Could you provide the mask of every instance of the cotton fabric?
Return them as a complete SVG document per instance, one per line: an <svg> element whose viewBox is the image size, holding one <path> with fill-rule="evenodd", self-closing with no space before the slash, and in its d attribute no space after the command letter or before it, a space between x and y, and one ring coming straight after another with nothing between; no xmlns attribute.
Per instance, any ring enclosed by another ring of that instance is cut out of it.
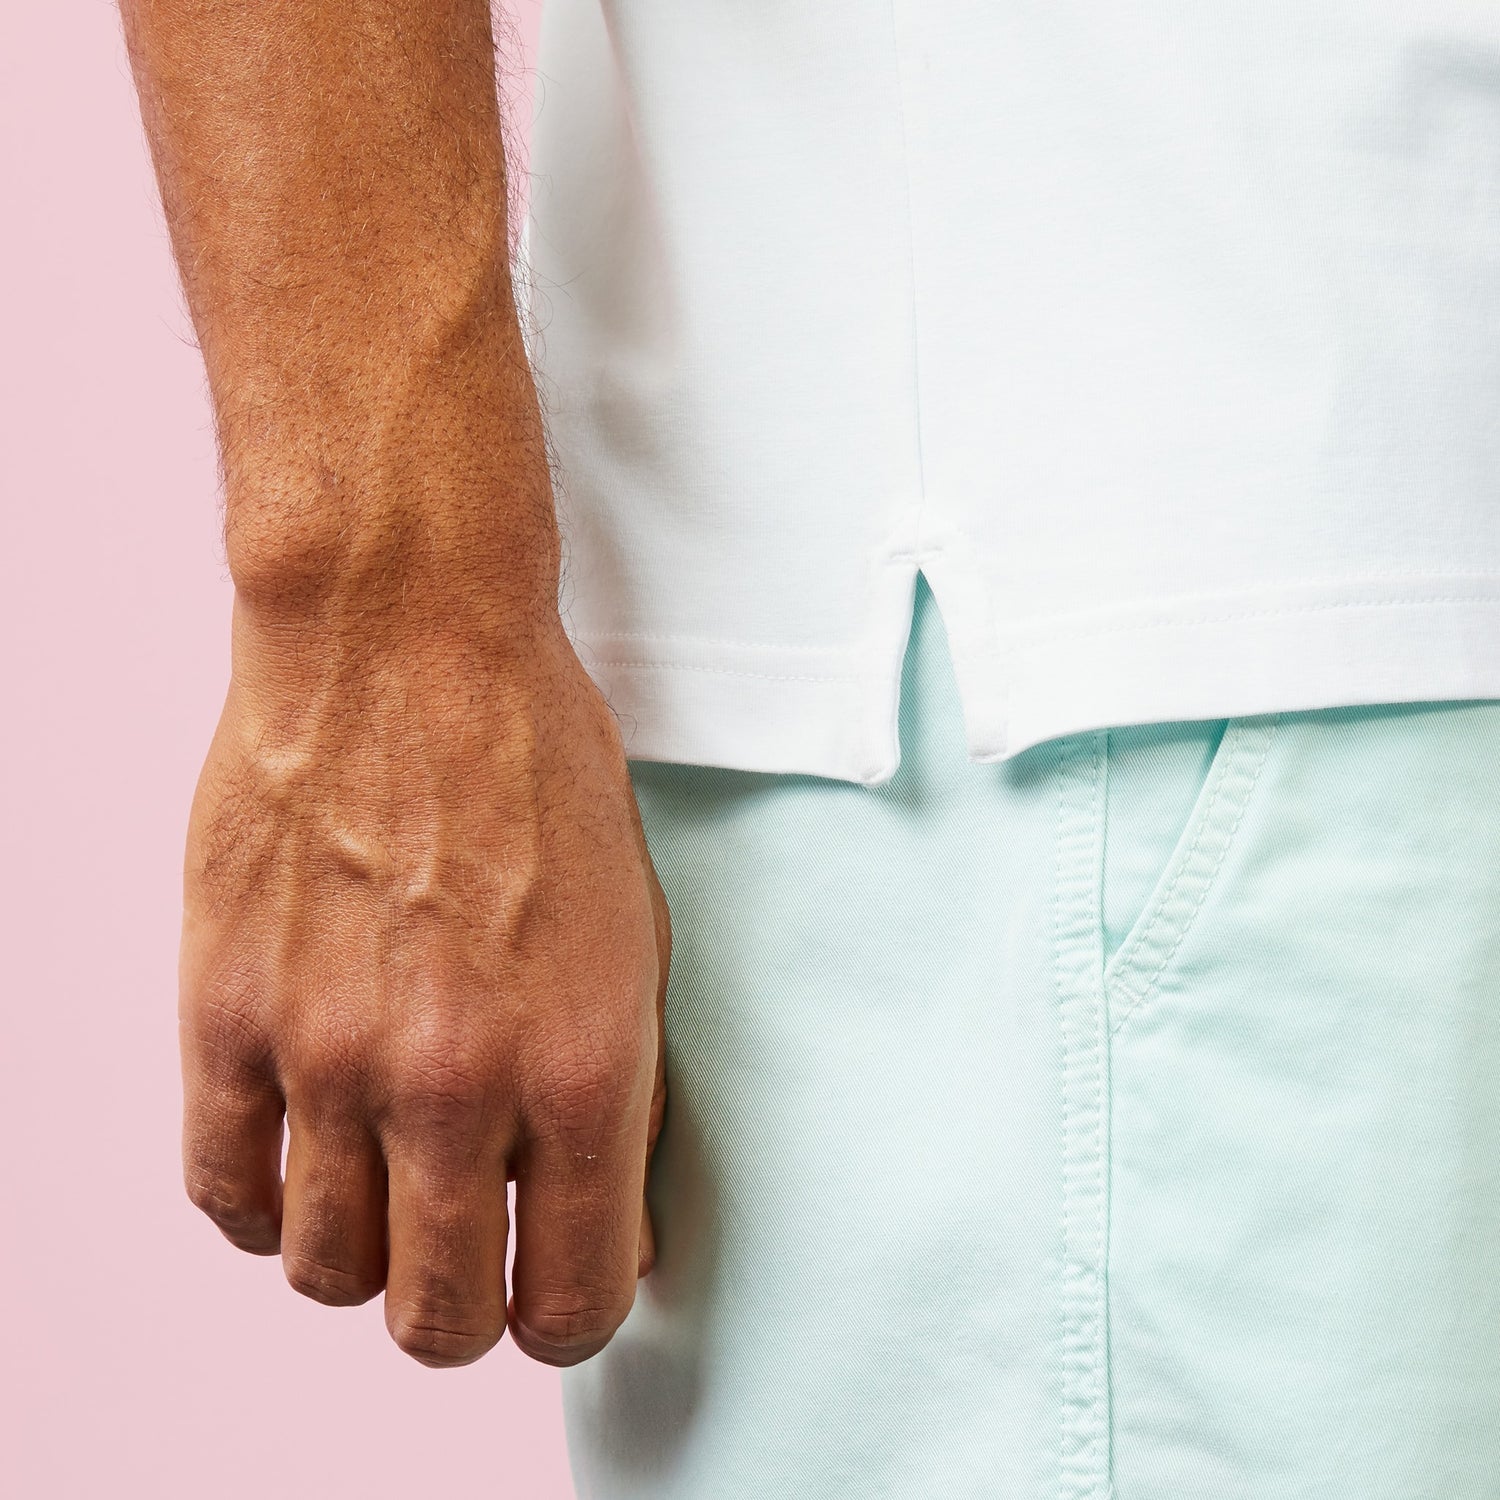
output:
<svg viewBox="0 0 1500 1500"><path fill-rule="evenodd" d="M881 783L898 764L898 675L917 570L933 587L951 638L970 759L1002 760L1058 734L1129 724L1500 693L1500 6L1467 0L547 0L537 78L528 241L528 322L556 454L566 555L564 617L581 657L620 716L634 757Z"/></svg>
<svg viewBox="0 0 1500 1500"><path fill-rule="evenodd" d="M940 621L924 588L906 667L900 772L884 786L639 762L633 769L648 836L675 918L667 1019L670 1103L650 1191L661 1257L623 1328L599 1357L563 1375L570 1444L580 1500L940 1497L944 1500L1328 1500L1493 1500L1500 1463L1500 841L1500 702L1367 706L1080 732L987 766L969 763Z"/></svg>

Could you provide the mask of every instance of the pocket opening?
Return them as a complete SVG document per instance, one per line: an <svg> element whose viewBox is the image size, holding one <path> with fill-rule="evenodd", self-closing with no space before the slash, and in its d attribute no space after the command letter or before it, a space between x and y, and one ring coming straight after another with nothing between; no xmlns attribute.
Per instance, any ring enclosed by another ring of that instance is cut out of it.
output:
<svg viewBox="0 0 1500 1500"><path fill-rule="evenodd" d="M1106 733L1101 923L1104 961L1108 963L1137 927L1192 818L1203 787L1211 773L1230 720L1181 721L1110 728Z"/></svg>
<svg viewBox="0 0 1500 1500"><path fill-rule="evenodd" d="M1133 821L1113 783L1116 762L1107 762L1104 885L1101 934L1104 991L1113 1032L1150 997L1174 959L1212 887L1240 825L1269 750L1279 714L1223 719L1210 755L1205 747L1205 725L1199 725L1196 739L1202 771L1191 806L1174 840L1157 831L1170 825L1159 810L1149 807ZM1132 873L1134 897L1110 887L1112 866L1117 883L1130 866L1131 838L1143 838L1146 851L1168 851L1153 882L1139 868ZM1170 797L1174 777L1178 808L1185 799L1184 776L1194 742L1191 735L1154 769L1173 772L1159 782L1162 797ZM1123 789L1126 795L1155 795L1149 758ZM1121 916L1142 894L1146 892L1133 921ZM1139 830L1154 813L1154 837L1143 836ZM1112 741L1111 746L1130 748L1129 740Z"/></svg>

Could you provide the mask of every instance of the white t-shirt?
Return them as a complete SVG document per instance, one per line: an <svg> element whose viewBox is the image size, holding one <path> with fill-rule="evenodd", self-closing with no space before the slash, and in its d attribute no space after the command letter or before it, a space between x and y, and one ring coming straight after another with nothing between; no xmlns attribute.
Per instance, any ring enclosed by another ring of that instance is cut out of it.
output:
<svg viewBox="0 0 1500 1500"><path fill-rule="evenodd" d="M947 628L973 760L1002 760L1056 735L1109 725L1411 700L1500 696L1500 3L1470 0L547 0L537 82L529 250L533 352L559 470L566 627L639 758L882 782L897 768L899 676L917 570L927 575Z"/></svg>

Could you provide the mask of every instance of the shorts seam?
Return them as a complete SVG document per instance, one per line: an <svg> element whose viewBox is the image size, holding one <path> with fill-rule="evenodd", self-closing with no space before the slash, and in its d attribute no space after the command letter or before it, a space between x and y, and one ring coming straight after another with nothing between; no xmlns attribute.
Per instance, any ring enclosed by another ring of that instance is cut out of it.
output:
<svg viewBox="0 0 1500 1500"><path fill-rule="evenodd" d="M1057 866L1053 897L1054 955L1061 1057L1061 1215L1059 1500L1108 1500L1110 1460L1107 1297L1108 1041L1102 982L1101 912L1103 848L1100 782L1107 773L1103 730L1061 740L1058 753Z"/></svg>

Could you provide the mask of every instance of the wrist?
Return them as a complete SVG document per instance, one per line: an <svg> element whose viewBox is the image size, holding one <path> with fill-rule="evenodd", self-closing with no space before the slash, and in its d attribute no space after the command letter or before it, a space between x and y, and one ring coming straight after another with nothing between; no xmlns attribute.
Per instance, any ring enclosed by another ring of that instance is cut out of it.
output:
<svg viewBox="0 0 1500 1500"><path fill-rule="evenodd" d="M446 484L430 475L398 494L321 475L309 484L283 483L251 497L241 494L229 505L225 539L228 565L239 605L247 615L271 627L351 618L494 617L497 613L532 620L556 613L561 546L549 488L529 485L518 489L498 475L487 489L468 481Z"/></svg>
<svg viewBox="0 0 1500 1500"><path fill-rule="evenodd" d="M411 604L412 596L443 606L460 593L529 614L556 604L560 549L541 414L513 315L508 320L486 316L394 342L374 338L332 371L317 361L294 361L277 373L272 396L243 381L220 380L215 401L226 492L226 544L230 574L246 607L271 619L351 610L372 613Z"/></svg>
<svg viewBox="0 0 1500 1500"><path fill-rule="evenodd" d="M367 610L344 600L312 610L289 613L252 607L237 594L233 610L231 695L271 723L296 723L329 715L363 720L370 714L453 724L464 718L527 718L540 698L556 698L556 685L583 672L553 600L547 606L523 607L488 595L477 585L421 597L409 594L405 603Z"/></svg>

